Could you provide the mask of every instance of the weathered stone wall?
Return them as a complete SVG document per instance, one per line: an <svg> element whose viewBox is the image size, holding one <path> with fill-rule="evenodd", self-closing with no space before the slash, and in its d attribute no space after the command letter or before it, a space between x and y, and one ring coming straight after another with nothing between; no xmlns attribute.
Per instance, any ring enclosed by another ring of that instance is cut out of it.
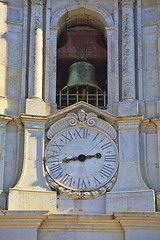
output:
<svg viewBox="0 0 160 240"><path fill-rule="evenodd" d="M111 239L118 240L147 239L159 240L160 230L160 213L155 212L160 210L160 92L160 0L65 0L0 0L0 209L4 209L0 213L0 239L25 239L30 240L57 239L61 240L68 239ZM115 185L110 191L94 199L85 200L68 198L64 195L57 196L56 191L51 191L45 177L44 164L45 160L44 154L47 143L46 131L57 121L65 118L68 113L75 114L80 108L107 122L117 134L116 142L119 153L119 167ZM100 29L104 36L107 46L107 61L108 103L107 110L101 110L84 102L73 105L61 111L57 111L56 100L57 54L57 40L62 32L69 27L83 24Z"/></svg>
<svg viewBox="0 0 160 240"><path fill-rule="evenodd" d="M84 0L80 1L48 0L42 13L43 4L42 1L33 1L30 7L27 0L0 0L0 71L1 75L0 80L0 114L2 114L0 135L1 143L1 191L7 191L16 184L21 174L25 157L24 150L28 143L32 145L24 134L24 127L20 118L20 114L35 115L41 115L42 119L38 120L40 126L43 117L48 115L57 111L56 106L56 100L57 40L60 34L68 27L80 24L85 24L100 29L104 35L107 45L107 64L108 96L108 112L116 116L125 117L128 115L144 115L145 119L137 128L139 142L140 140L139 148L141 172L146 185L157 192L160 191L159 177L160 167L160 160L159 151L160 147L159 128L160 100L160 0L155 0L119 1L115 0L87 1ZM42 155L43 149L38 153ZM37 128L35 122L33 128ZM38 8L39 14L34 14L36 13ZM44 134L42 140L44 145ZM123 98L133 98L126 100Z"/></svg>

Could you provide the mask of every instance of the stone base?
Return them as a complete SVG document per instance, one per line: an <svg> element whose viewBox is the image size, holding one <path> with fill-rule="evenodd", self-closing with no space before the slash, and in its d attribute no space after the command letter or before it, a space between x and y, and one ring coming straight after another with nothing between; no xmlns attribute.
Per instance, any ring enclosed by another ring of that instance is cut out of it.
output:
<svg viewBox="0 0 160 240"><path fill-rule="evenodd" d="M0 210L5 210L6 209L7 197L7 193L6 193L2 191L0 191Z"/></svg>
<svg viewBox="0 0 160 240"><path fill-rule="evenodd" d="M119 102L118 112L118 116L128 116L139 115L139 108L138 101L134 99L130 98L127 98L125 99L121 102Z"/></svg>
<svg viewBox="0 0 160 240"><path fill-rule="evenodd" d="M26 104L25 113L28 115L35 115L44 116L46 115L45 110L46 110L45 107L45 102L43 100L33 99L26 99Z"/></svg>
<svg viewBox="0 0 160 240"><path fill-rule="evenodd" d="M57 194L56 192L44 191L36 191L22 190L10 189L9 192L8 206L8 210L20 210L24 211L28 210L31 211L35 210L44 211L42 210L48 211L51 213L56 213L57 199Z"/></svg>
<svg viewBox="0 0 160 240"><path fill-rule="evenodd" d="M157 211L160 212L160 193L157 193L156 195L156 199Z"/></svg>
<svg viewBox="0 0 160 240"><path fill-rule="evenodd" d="M7 98L3 97L0 97L0 114L4 114L7 115L7 109L8 107Z"/></svg>
<svg viewBox="0 0 160 240"><path fill-rule="evenodd" d="M121 212L125 211L130 212L139 212L137 211L144 212L155 212L155 195L153 190L139 190L135 191L119 192L114 192L106 193L106 214L113 214L113 212Z"/></svg>
<svg viewBox="0 0 160 240"><path fill-rule="evenodd" d="M58 195L57 205L58 205L57 209L57 213L63 214L61 213L70 214L105 214L105 207L106 199L105 195L99 196L99 197L95 199L79 200L74 200L71 198L66 198L62 193L59 197Z"/></svg>

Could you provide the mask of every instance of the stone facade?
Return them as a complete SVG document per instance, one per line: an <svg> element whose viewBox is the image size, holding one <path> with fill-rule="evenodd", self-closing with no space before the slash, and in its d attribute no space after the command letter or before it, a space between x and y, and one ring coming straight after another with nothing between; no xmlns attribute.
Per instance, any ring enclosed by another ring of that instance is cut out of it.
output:
<svg viewBox="0 0 160 240"><path fill-rule="evenodd" d="M160 0L102 0L98 1L92 0L0 0L0 140L0 239L24 239L28 240L59 239L96 239L159 240L160 236L160 108ZM51 133L52 138L59 131L68 128L66 119L71 115L76 117L79 110L98 118L98 123L104 130L111 138L118 150L118 169L115 185L106 185L106 191L97 190L97 196L87 199L78 198L74 199L70 191L62 188L59 196L59 188L50 188L50 183L47 179L45 167L45 152ZM69 28L76 26L88 26L99 30L105 39L107 56L106 67L107 77L107 102L104 110L84 102L79 102L61 110L57 108L56 86L57 78L57 49L62 33Z"/></svg>

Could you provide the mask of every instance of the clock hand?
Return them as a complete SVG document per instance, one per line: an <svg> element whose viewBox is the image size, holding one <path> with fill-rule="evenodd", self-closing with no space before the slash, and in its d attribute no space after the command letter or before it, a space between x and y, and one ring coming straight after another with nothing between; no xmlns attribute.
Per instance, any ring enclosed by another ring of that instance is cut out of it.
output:
<svg viewBox="0 0 160 240"><path fill-rule="evenodd" d="M101 159L101 153L97 153L93 155L89 155L85 156L87 160L88 159L93 158L94 157L99 159L100 157Z"/></svg>
<svg viewBox="0 0 160 240"><path fill-rule="evenodd" d="M101 158L101 154L99 153L97 153L93 155L89 155L85 156L84 154L81 154L77 157L65 158L60 161L62 164L62 162L67 163L70 161L74 161L79 160L80 162L84 162L86 159L94 158L93 157L100 159L98 158Z"/></svg>
<svg viewBox="0 0 160 240"><path fill-rule="evenodd" d="M74 161L78 160L78 157L73 157L67 158L67 157L63 159L60 161L60 163L65 162L63 163L68 163L70 161Z"/></svg>

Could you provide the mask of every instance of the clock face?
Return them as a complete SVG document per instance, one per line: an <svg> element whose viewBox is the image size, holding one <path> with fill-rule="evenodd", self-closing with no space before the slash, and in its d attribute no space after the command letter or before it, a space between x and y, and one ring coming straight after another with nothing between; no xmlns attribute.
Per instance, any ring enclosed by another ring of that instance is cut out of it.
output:
<svg viewBox="0 0 160 240"><path fill-rule="evenodd" d="M63 131L53 137L49 143L46 150L46 168L51 178L59 185L65 188L74 190L79 191L90 191L99 188L107 183L114 175L117 169L118 164L117 157L118 156L117 149L114 143L107 135L100 131L98 131L92 127L74 127Z"/></svg>

